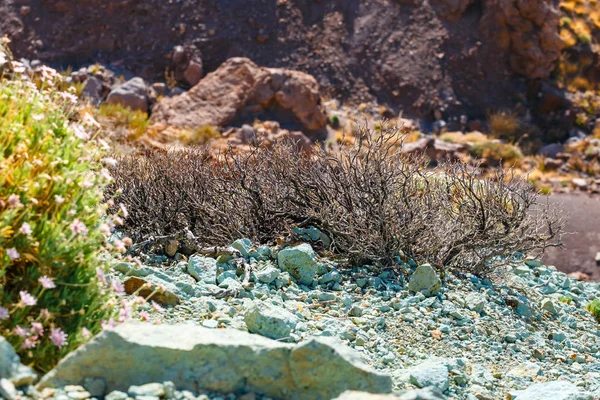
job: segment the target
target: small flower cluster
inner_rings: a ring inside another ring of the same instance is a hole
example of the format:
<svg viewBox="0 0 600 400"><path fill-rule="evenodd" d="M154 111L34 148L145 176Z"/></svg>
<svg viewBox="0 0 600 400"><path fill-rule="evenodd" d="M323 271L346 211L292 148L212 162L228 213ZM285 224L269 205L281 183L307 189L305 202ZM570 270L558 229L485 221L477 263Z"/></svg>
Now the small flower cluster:
<svg viewBox="0 0 600 400"><path fill-rule="evenodd" d="M44 324L52 321L52 314L46 309L41 309L34 321L31 322L29 327L24 327L17 325L12 329L12 334L22 340L20 349L31 349L36 347L38 343L44 336L45 331ZM30 293L22 289L19 293L19 301L8 308L0 307L0 320L6 320L10 318L11 314L17 314L29 307L35 307L38 303L38 299ZM60 348L66 345L68 336L60 327L55 327L50 322L50 331L47 338L57 347ZM53 279L44 275L39 278L38 282L40 286L37 293L41 293L48 289L55 289L56 285Z"/></svg>

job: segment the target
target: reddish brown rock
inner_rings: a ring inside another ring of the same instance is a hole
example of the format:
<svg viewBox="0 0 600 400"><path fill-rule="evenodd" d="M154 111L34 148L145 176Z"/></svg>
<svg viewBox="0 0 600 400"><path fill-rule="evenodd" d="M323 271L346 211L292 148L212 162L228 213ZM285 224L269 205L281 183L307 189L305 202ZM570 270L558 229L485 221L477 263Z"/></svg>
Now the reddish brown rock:
<svg viewBox="0 0 600 400"><path fill-rule="evenodd" d="M548 78L553 70L564 44L558 33L559 14L550 0L487 0L485 4L484 16L481 21L481 29L487 36L493 38L498 46L510 52L510 64L513 71L531 79Z"/></svg>
<svg viewBox="0 0 600 400"><path fill-rule="evenodd" d="M197 128L208 125L217 126L227 126L235 120L247 118L267 111L282 115L284 119L290 116L298 122L305 131L317 134L325 130L326 116L321 105L318 84L312 76L301 72L282 69L275 69L259 67L247 58L232 58L208 75L189 91L179 96L161 99L154 108L152 119L156 122L182 127Z"/></svg>
<svg viewBox="0 0 600 400"><path fill-rule="evenodd" d="M178 304L181 302L178 296L168 291L158 291L153 294L153 293L156 288L150 284L151 288L144 287L148 282L142 278L136 277L130 277L124 282L125 292L128 294L136 293L140 296L156 302L159 304L166 306L173 306Z"/></svg>

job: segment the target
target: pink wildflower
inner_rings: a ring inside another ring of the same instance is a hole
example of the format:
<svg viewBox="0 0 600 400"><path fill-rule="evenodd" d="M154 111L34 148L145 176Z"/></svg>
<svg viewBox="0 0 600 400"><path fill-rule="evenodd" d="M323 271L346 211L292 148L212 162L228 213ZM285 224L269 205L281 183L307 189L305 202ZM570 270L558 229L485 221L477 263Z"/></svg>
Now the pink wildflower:
<svg viewBox="0 0 600 400"><path fill-rule="evenodd" d="M75 124L72 127L74 134L78 139L83 140L88 140L90 137L90 135L85 131L86 130L79 125Z"/></svg>
<svg viewBox="0 0 600 400"><path fill-rule="evenodd" d="M9 207L14 208L16 208L22 206L22 204L18 195L14 194L12 194L8 197L8 201Z"/></svg>
<svg viewBox="0 0 600 400"><path fill-rule="evenodd" d="M70 228L74 234L81 234L82 236L86 236L88 232L88 229L85 224L78 219L76 219L70 224Z"/></svg>
<svg viewBox="0 0 600 400"><path fill-rule="evenodd" d="M65 198L59 195L55 195L55 202L58 204L60 204L64 202L65 200Z"/></svg>
<svg viewBox="0 0 600 400"><path fill-rule="evenodd" d="M32 230L31 227L29 223L25 222L26 223L23 223L20 229L20 232L26 235L30 235L32 234Z"/></svg>
<svg viewBox="0 0 600 400"><path fill-rule="evenodd" d="M96 269L96 273L98 280L104 284L107 284L106 276L102 268L98 267Z"/></svg>
<svg viewBox="0 0 600 400"><path fill-rule="evenodd" d="M35 306L37 303L37 299L31 295L31 294L26 291L21 291L19 292L20 298L19 304L21 307L30 306Z"/></svg>
<svg viewBox="0 0 600 400"><path fill-rule="evenodd" d="M120 253L125 253L127 250L124 244L121 240L117 239L115 239L114 242L115 250Z"/></svg>
<svg viewBox="0 0 600 400"><path fill-rule="evenodd" d="M60 348L67 344L67 339L68 335L65 333L59 328L52 328L49 336L54 345Z"/></svg>
<svg viewBox="0 0 600 400"><path fill-rule="evenodd" d="M51 314L48 309L45 308L40 311L40 317L45 320L49 319L51 316Z"/></svg>
<svg viewBox="0 0 600 400"><path fill-rule="evenodd" d="M6 250L6 253L11 260L14 260L19 258L20 256L19 252L14 247Z"/></svg>
<svg viewBox="0 0 600 400"><path fill-rule="evenodd" d="M159 305L159 304L154 301L151 301L151 304L153 308L155 311L160 313L164 311L164 308Z"/></svg>
<svg viewBox="0 0 600 400"><path fill-rule="evenodd" d="M13 332L14 334L23 338L27 337L28 335L28 331L27 329L17 325L13 330Z"/></svg>
<svg viewBox="0 0 600 400"><path fill-rule="evenodd" d="M104 157L106 158L102 158L100 161L106 165L108 165L112 167L114 167L117 165L117 161L115 158L111 157Z"/></svg>
<svg viewBox="0 0 600 400"><path fill-rule="evenodd" d="M52 289L56 287L56 285L53 280L53 279L45 275L41 277L38 280L42 285L43 288L48 289Z"/></svg>
<svg viewBox="0 0 600 400"><path fill-rule="evenodd" d="M149 320L149 316L148 312L144 311L143 311L141 312L140 313L140 317L142 321L147 321Z"/></svg>
<svg viewBox="0 0 600 400"><path fill-rule="evenodd" d="M31 331L34 335L43 336L44 331L42 323L38 322L32 322L31 325Z"/></svg>
<svg viewBox="0 0 600 400"><path fill-rule="evenodd" d="M82 336L85 338L89 338L91 336L91 332L86 328L84 327L81 332Z"/></svg>
<svg viewBox="0 0 600 400"><path fill-rule="evenodd" d="M111 287L117 295L121 295L125 293L125 289L123 283L116 279L113 279L111 282Z"/></svg>
<svg viewBox="0 0 600 400"><path fill-rule="evenodd" d="M21 346L22 349L30 349L36 347L38 338L37 336L33 336L25 339Z"/></svg>
<svg viewBox="0 0 600 400"><path fill-rule="evenodd" d="M9 318L9 314L8 309L4 308L5 307L0 307L0 320L8 319Z"/></svg>
<svg viewBox="0 0 600 400"><path fill-rule="evenodd" d="M104 223L100 225L100 231L106 236L110 236L111 232L111 230L109 225L105 223Z"/></svg>

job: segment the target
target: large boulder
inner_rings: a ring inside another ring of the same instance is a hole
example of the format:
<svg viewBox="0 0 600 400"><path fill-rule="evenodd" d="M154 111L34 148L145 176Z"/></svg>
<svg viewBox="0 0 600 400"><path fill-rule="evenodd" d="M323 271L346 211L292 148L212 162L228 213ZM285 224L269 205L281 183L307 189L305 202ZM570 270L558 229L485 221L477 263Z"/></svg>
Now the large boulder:
<svg viewBox="0 0 600 400"><path fill-rule="evenodd" d="M32 384L37 378L37 376L31 368L20 363L20 358L11 345L4 337L0 336L0 378L4 378L11 382L12 385L18 386Z"/></svg>
<svg viewBox="0 0 600 400"><path fill-rule="evenodd" d="M215 71L209 74L190 90L184 94L170 98L162 98L154 107L152 117L153 121L180 127L199 128L207 125L218 126L225 126L237 119L245 119L267 112L279 114L283 118L291 117L305 130L317 135L326 133L326 116L320 103L319 86L313 77L302 72L275 68L267 68L259 67L247 58L231 58Z"/></svg>
<svg viewBox="0 0 600 400"><path fill-rule="evenodd" d="M513 71L530 79L548 78L553 70L564 45L558 30L560 15L551 2L544 0L487 0L484 4L484 14L481 20L481 29L487 36L492 38L499 48L508 51L510 66Z"/></svg>
<svg viewBox="0 0 600 400"><path fill-rule="evenodd" d="M109 93L106 101L109 104L118 104L131 109L146 112L148 111L148 105L147 86L143 79L138 76L127 81L120 86L114 89Z"/></svg>
<svg viewBox="0 0 600 400"><path fill-rule="evenodd" d="M148 382L172 381L180 390L204 390L235 393L252 392L276 398L328 400L347 390L359 390L372 393L390 393L392 384L391 378L373 370L359 360L352 350L331 339L316 338L295 346L233 329L209 329L193 324L158 325L139 323L127 323L103 332L92 340L63 359L56 368L43 377L37 388L56 387L71 384L82 384L86 378L104 378L107 392L115 390L126 392L131 385L142 385Z"/></svg>

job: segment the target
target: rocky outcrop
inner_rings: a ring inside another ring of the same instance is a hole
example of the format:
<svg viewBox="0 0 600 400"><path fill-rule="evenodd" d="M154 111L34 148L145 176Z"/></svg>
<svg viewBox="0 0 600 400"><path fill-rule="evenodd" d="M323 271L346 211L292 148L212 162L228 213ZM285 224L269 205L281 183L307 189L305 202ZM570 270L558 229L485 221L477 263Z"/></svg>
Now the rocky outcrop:
<svg viewBox="0 0 600 400"><path fill-rule="evenodd" d="M315 79L310 75L297 71L259 67L247 58L231 58L215 71L209 74L189 91L179 96L161 99L154 107L152 119L157 122L181 127L196 128L208 125L217 126L226 126L235 121L248 119L266 113L275 114L282 119L299 124L303 130L317 135L324 132L327 118L320 104L319 87Z"/></svg>
<svg viewBox="0 0 600 400"><path fill-rule="evenodd" d="M548 78L553 69L563 47L563 42L558 33L559 14L550 1L544 0L488 0L483 3L485 8L481 23L481 29L489 37L493 38L501 49L508 51L510 64L513 71L531 79Z"/></svg>
<svg viewBox="0 0 600 400"><path fill-rule="evenodd" d="M0 336L0 378L7 381L3 383L3 387L13 385L11 387L32 384L37 378L37 376L33 370L29 367L21 364L20 359L11 345L4 337Z"/></svg>
<svg viewBox="0 0 600 400"><path fill-rule="evenodd" d="M133 110L139 110L145 112L148 110L148 104L147 87L143 79L138 76L127 81L120 86L114 89L109 93L106 101L109 104L119 104L125 107L127 107Z"/></svg>
<svg viewBox="0 0 600 400"><path fill-rule="evenodd" d="M286 344L255 335L232 329L209 329L193 324L159 325L136 323L128 323L102 333L90 342L69 355L53 370L44 377L37 388L56 387L71 384L82 384L86 378L104 378L107 393L113 390L126 391L132 385L141 385L145 383L171 381L179 388L196 391L200 389L223 392L252 392L276 398L295 399L330 399L347 390L358 390L373 393L391 393L391 378L374 371L360 361L351 349L330 338L314 338L298 345Z"/></svg>

